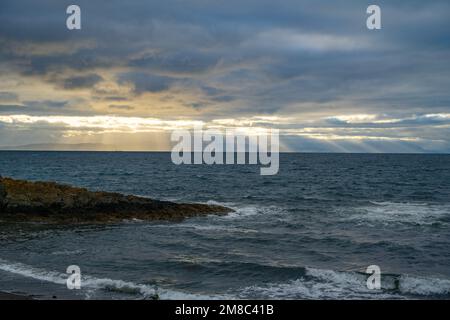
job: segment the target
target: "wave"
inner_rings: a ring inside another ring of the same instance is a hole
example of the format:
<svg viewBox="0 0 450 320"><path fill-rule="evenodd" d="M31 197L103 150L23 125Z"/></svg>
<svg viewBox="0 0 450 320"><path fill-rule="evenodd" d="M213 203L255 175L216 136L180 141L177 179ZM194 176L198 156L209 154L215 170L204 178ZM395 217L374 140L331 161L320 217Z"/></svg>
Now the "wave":
<svg viewBox="0 0 450 320"><path fill-rule="evenodd" d="M298 270L299 278L285 282L268 284L263 286L250 286L230 292L209 295L162 289L152 285L140 284L128 281L82 275L82 289L86 291L84 296L88 299L92 297L92 291L99 290L131 295L135 299L142 299L158 297L161 299L174 300L184 299L188 300L209 299L308 299L396 299L419 298L450 298L450 280L446 279L418 277L406 275L386 274L381 275L382 288L378 290L371 290L367 288L366 283L368 275L362 272L344 271L339 271L311 268L291 267ZM0 259L0 270L22 276L59 285L66 286L67 274L36 268L25 264L12 262Z"/></svg>
<svg viewBox="0 0 450 320"><path fill-rule="evenodd" d="M161 289L151 285L139 284L133 282L121 280L117 280L106 278L98 278L82 274L82 289L87 289L86 294L86 298L90 298L92 294L91 290L100 290L125 294L137 295L137 298L145 299L157 297L161 299L172 300L180 300L184 299L191 300L220 299L232 298L226 295L207 295L190 293L178 291ZM67 274L50 271L20 263L12 262L0 259L0 270L36 280L43 281L59 285L66 286Z"/></svg>
<svg viewBox="0 0 450 320"><path fill-rule="evenodd" d="M242 289L239 293L239 298L286 299L397 299L420 298L444 298L448 299L450 294L450 280L435 278L416 277L405 275L381 275L381 284L382 286L380 290L371 290L366 287L367 275L360 272L341 272L329 270L309 268L305 268L305 275L297 279L282 283L272 283L265 286L252 286Z"/></svg>
<svg viewBox="0 0 450 320"><path fill-rule="evenodd" d="M447 225L446 220L450 215L450 206L447 204L435 204L404 202L379 202L371 201L369 206L364 206L356 208L351 208L352 212L349 216L348 209L341 213L345 214L344 220L352 220L362 224L367 224L380 223L385 225L394 224L405 224L427 226L432 226Z"/></svg>
<svg viewBox="0 0 450 320"><path fill-rule="evenodd" d="M416 295L434 296L445 295L450 295L450 280L447 280L435 278L411 277L413 276L402 275L400 278L399 289L402 293L406 293Z"/></svg>
<svg viewBox="0 0 450 320"><path fill-rule="evenodd" d="M276 206L269 206L247 205L243 205L237 206L236 204L226 203L220 203L213 201L208 201L207 204L216 204L229 207L235 211L230 213L224 216L219 216L215 218L222 219L244 219L246 218L260 215L261 216L281 216L286 214L286 212L283 208Z"/></svg>

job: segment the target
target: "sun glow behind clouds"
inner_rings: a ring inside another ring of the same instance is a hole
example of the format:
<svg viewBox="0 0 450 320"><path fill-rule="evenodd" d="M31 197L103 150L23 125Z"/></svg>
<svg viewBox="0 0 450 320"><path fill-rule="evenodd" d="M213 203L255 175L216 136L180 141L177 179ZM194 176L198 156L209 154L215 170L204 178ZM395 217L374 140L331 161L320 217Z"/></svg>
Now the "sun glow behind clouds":
<svg viewBox="0 0 450 320"><path fill-rule="evenodd" d="M0 129L4 132L13 132L13 136L0 136L0 146L10 147L17 146L25 146L29 144L55 142L62 144L97 143L92 149L158 151L167 151L171 149L170 135L173 130L192 130L200 128L204 130L212 129L219 135L232 130L247 136L266 134L271 129L279 129L283 151L305 151L311 143L325 145L324 150L331 147L340 152L382 152L389 142L393 152L411 152L417 150L417 146L421 148L438 148L447 147L446 137L425 136L429 127L438 125L443 128L450 128L450 114L444 113L412 115L402 118L372 114L338 115L330 117L320 117L305 119L300 116L258 115L248 117L207 119L162 119L154 117L97 116L64 116L60 115L46 116L28 115L24 114L0 115ZM292 144L293 138L305 144L296 146ZM14 144L10 142L13 137ZM418 127L421 131L417 132Z"/></svg>
<svg viewBox="0 0 450 320"><path fill-rule="evenodd" d="M199 125L203 125L203 121L189 120L163 120L155 118L128 117L108 116L88 116L84 117L80 116L41 116L19 115L9 115L5 116L0 116L0 122L17 125L40 124L61 125L71 130L82 129L87 129L98 130L106 132L125 132L129 133L138 132L149 132L165 130L188 129Z"/></svg>

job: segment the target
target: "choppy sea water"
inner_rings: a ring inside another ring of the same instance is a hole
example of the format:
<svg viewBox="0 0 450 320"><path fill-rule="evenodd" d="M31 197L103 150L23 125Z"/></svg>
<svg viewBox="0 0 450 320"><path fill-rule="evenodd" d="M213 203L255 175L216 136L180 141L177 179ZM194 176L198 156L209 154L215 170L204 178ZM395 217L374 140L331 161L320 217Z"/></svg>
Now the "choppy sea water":
<svg viewBox="0 0 450 320"><path fill-rule="evenodd" d="M112 225L54 226L35 224L0 224L0 290L34 295L38 298L113 299L143 299L157 293L161 299L245 298L272 299L402 299L450 299L450 155L286 154L281 154L280 173L275 176L260 176L258 166L227 166L172 165L169 153L39 152L0 152L0 174L18 179L51 180L97 190L115 191L166 200L217 203L234 208L236 212L223 217L213 216L189 219L179 223L130 221ZM382 269L382 290L368 290L366 284L365 267L376 264ZM82 273L82 290L67 290L65 269L70 265L79 265Z"/></svg>

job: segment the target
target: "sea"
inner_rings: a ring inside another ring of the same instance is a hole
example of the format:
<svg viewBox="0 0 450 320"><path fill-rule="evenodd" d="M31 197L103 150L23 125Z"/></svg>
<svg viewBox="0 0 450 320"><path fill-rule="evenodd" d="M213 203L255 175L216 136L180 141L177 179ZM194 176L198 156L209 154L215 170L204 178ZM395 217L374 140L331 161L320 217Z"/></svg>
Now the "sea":
<svg viewBox="0 0 450 320"><path fill-rule="evenodd" d="M233 208L235 212L222 216L197 217L178 222L125 220L120 223L95 225L58 225L0 222L0 291L30 295L37 299L212 299L450 299L450 155L428 154L319 154L281 153L279 174L272 176L261 176L258 165L173 165L169 153L109 152L27 152L3 151L0 155L0 176L37 181L54 181L95 190L111 191L171 201L219 204ZM66 270L71 265L79 266L81 273L80 289L68 290ZM380 271L380 288L368 288L368 266L377 266Z"/></svg>

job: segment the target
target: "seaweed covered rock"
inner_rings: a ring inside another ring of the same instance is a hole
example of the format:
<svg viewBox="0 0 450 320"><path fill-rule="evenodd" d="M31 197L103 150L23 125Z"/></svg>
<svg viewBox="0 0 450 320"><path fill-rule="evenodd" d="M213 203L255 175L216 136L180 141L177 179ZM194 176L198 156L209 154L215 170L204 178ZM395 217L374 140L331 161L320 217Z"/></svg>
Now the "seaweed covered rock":
<svg viewBox="0 0 450 320"><path fill-rule="evenodd" d="M147 198L108 192L93 192L83 188L73 187L52 182L32 182L7 178L0 178L0 201L3 205L0 209L0 220L13 221L33 221L69 223L98 222L115 222L127 219L156 220L179 220L187 217L202 216L212 214L225 214L234 210L222 206L202 204L178 203L154 200Z"/></svg>

